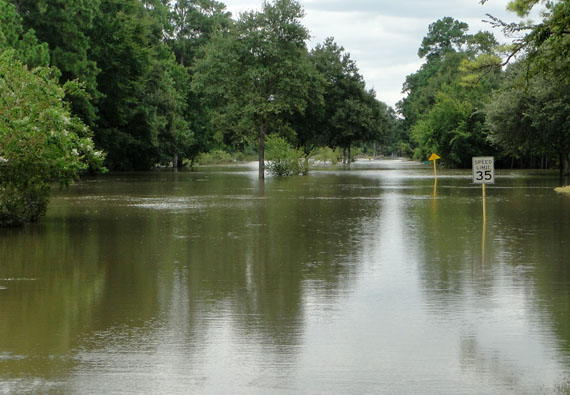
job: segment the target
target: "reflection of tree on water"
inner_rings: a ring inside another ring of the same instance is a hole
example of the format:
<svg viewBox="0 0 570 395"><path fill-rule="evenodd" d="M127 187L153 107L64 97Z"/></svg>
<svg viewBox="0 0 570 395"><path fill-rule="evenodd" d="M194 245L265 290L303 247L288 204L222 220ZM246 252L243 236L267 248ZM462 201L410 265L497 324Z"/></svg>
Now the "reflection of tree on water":
<svg viewBox="0 0 570 395"><path fill-rule="evenodd" d="M15 354L36 357L34 344L41 343L46 355L75 356L69 367L56 370L59 379L73 370L87 380L105 363L108 369L147 369L145 356L153 356L176 371L192 376L195 380L212 375L207 369L219 369L222 361L210 359L212 355L227 356L211 339L267 349L256 354L275 366L295 356L295 346L300 344L304 322L304 298L308 287L319 285L322 297L333 297L359 267L346 261L359 250L360 224L374 215L375 204L364 205L352 196L361 196L362 191L354 191L349 183L340 186L336 178L320 180L316 187L304 178L266 181L262 196L257 189L257 181L248 177L178 172L174 183L167 174L156 173L150 182L142 176L126 175L119 181L81 184L69 192L69 197L55 201L43 225L47 232L37 236L36 248L27 248L28 239L18 239L21 245L0 249L11 257L1 256L1 276L16 277L16 272L43 278L31 299L29 289L22 289L14 303L0 305L1 317L21 317L22 322L0 322L0 341L10 343ZM45 364L37 367L38 377L53 378L54 371ZM21 342L15 341L20 328L24 331ZM11 363L15 376L21 369ZM18 311L26 304L30 310Z"/></svg>
<svg viewBox="0 0 570 395"><path fill-rule="evenodd" d="M87 234L78 234L76 224L57 221L45 221L49 223L2 232L0 236L0 285L4 288L0 296L0 350L7 358L0 358L0 380L8 380L8 391L25 392L33 388L41 392L45 391L37 380L52 380L55 370L66 375L77 363L68 355L69 351L77 346L77 334L91 326L96 319L94 310L101 301L106 284L105 270L98 259L96 239ZM14 378L13 388L9 378Z"/></svg>
<svg viewBox="0 0 570 395"><path fill-rule="evenodd" d="M298 184L303 179L280 181L266 181L265 196L229 196L215 199L205 216L181 231L200 236L187 238L177 250L187 255L178 260L187 264L190 279L195 279L190 288L193 293L208 294L208 299L200 296L196 300L206 300L214 304L221 300L229 301L235 316L231 318L241 321L238 325L255 332L259 331L269 336L269 344L296 344L302 327L304 282L317 278L326 290L337 288L339 279L348 274L352 267L344 264L343 259L358 246L351 240L358 225L358 218L350 209L350 203L342 199L326 199L327 192L320 189L309 190L310 186Z"/></svg>
<svg viewBox="0 0 570 395"><path fill-rule="evenodd" d="M561 204L558 198L546 188L537 189L523 180L503 181L503 188L495 188L487 191L488 224L482 234L478 221L481 217L480 198L444 198L439 200L437 217L433 215L427 205L416 204L411 211L420 222L422 243L419 249L424 255L420 262L422 285L430 310L439 319L458 321L470 329L470 335L460 340L462 364L470 374L476 373L483 379L502 384L510 388L536 388L539 383L544 386L537 389L568 388L570 369L568 362L570 355L570 270L567 264L570 251L568 240L570 206ZM486 236L486 265L481 265L481 239ZM541 369L560 376L541 375ZM525 350L533 354L530 358L524 354ZM439 195L445 189L438 189ZM541 383L542 376L547 376Z"/></svg>

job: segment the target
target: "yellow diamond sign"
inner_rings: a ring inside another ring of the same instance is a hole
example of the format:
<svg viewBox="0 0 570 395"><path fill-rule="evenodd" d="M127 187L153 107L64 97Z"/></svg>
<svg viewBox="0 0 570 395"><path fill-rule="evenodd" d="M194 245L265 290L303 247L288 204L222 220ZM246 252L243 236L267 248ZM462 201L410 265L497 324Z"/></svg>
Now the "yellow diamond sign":
<svg viewBox="0 0 570 395"><path fill-rule="evenodd" d="M428 160L430 161L440 159L440 158L437 154L433 153L432 154L431 156L430 156Z"/></svg>

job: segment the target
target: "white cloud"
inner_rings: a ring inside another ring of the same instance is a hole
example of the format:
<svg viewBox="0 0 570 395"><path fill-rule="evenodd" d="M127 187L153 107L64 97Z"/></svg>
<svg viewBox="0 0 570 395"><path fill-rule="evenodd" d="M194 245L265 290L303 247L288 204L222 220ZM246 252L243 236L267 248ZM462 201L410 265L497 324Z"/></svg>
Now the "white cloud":
<svg viewBox="0 0 570 395"><path fill-rule="evenodd" d="M517 20L515 16L506 12L507 0L490 0L484 5L479 4L479 0L404 0L396 1L374 0L300 0L307 14L302 23L310 30L312 38L309 45L314 46L328 37L334 37L336 42L344 48L356 62L369 88L376 89L378 99L392 106L402 98L401 89L406 76L414 72L420 67L422 60L418 58L417 51L423 38L427 33L429 24L446 16L468 23L471 31L486 30L492 31L501 41L503 38L499 31L493 31L491 26L481 21L489 14L511 21ZM243 11L261 8L262 1L242 0L226 0L227 9L236 17Z"/></svg>

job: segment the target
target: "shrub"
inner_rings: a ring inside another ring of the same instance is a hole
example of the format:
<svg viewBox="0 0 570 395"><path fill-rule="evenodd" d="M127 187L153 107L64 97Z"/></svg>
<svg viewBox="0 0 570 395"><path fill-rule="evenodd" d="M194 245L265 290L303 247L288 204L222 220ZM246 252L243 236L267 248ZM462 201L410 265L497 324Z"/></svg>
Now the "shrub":
<svg viewBox="0 0 570 395"><path fill-rule="evenodd" d="M291 147L289 143L283 138L277 135L269 135L266 139L266 145L265 156L268 162L267 166L266 166L269 173L275 176L288 176L300 174L303 170L301 163L302 152Z"/></svg>

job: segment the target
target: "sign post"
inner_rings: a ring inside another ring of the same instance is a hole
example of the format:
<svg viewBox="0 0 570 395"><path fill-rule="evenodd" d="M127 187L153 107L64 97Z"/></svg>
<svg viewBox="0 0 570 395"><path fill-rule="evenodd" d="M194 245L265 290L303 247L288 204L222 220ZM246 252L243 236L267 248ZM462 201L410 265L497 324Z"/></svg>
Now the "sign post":
<svg viewBox="0 0 570 395"><path fill-rule="evenodd" d="M482 228L482 264L485 265L485 255L486 233L486 184L491 184L495 183L494 161L494 157L472 157L472 176L474 184L482 184L483 221Z"/></svg>
<svg viewBox="0 0 570 395"><path fill-rule="evenodd" d="M485 191L486 184L491 184L495 183L494 157L472 157L472 176L474 184L482 184L483 206L483 219L486 223L486 204L485 206L486 189Z"/></svg>
<svg viewBox="0 0 570 395"><path fill-rule="evenodd" d="M437 155L438 154L432 153L428 160L431 161L433 161L434 171L434 178L437 179L436 161L437 160L441 158Z"/></svg>

